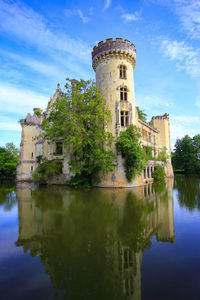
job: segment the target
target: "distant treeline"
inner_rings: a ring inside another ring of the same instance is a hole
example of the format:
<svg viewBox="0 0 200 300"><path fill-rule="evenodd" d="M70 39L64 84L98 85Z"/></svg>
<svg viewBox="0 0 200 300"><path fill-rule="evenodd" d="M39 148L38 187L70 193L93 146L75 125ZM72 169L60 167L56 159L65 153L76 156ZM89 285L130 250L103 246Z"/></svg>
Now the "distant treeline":
<svg viewBox="0 0 200 300"><path fill-rule="evenodd" d="M187 135L185 136L181 139L177 139L176 142L174 151L172 154L172 160L173 168L175 173L200 173L200 134L199 134L197 135L196 135L192 138Z"/></svg>
<svg viewBox="0 0 200 300"><path fill-rule="evenodd" d="M0 182L7 180L12 180L14 179L16 175L16 171L17 165L19 158L19 151L15 146L13 143L7 143L5 147L0 147Z"/></svg>

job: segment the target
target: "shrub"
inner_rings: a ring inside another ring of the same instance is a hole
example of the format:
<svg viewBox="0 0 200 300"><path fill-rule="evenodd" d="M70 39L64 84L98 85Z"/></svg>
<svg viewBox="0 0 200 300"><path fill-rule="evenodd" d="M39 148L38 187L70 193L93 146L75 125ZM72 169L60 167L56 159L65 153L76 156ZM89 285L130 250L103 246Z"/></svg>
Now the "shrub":
<svg viewBox="0 0 200 300"><path fill-rule="evenodd" d="M164 181L166 176L164 168L162 166L158 165L152 173L152 178L156 181Z"/></svg>
<svg viewBox="0 0 200 300"><path fill-rule="evenodd" d="M160 150L157 158L158 161L163 161L166 165L168 163L169 157L167 153L167 148L165 147L163 147L161 151Z"/></svg>
<svg viewBox="0 0 200 300"><path fill-rule="evenodd" d="M37 182L42 184L46 184L50 178L51 179L53 176L57 175L60 175L62 172L62 161L56 160L50 160L44 159L39 165L35 171L33 172L32 177L34 182Z"/></svg>
<svg viewBox="0 0 200 300"><path fill-rule="evenodd" d="M146 164L145 155L145 153L141 145L141 140L140 142L141 135L139 130L136 126L132 125L130 125L126 130L126 131L120 133L120 136L117 138L116 145L117 150L122 153L122 154L125 158L125 169L127 180L130 182L137 175L135 174L140 174L144 168Z"/></svg>

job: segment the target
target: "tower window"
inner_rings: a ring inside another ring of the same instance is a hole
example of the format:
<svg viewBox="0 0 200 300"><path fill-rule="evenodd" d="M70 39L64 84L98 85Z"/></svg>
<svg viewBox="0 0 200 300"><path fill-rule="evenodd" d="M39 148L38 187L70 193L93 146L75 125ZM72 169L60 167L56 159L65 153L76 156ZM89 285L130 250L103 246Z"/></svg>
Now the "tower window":
<svg viewBox="0 0 200 300"><path fill-rule="evenodd" d="M62 155L63 153L63 143L61 142L57 142L56 145L56 155Z"/></svg>
<svg viewBox="0 0 200 300"><path fill-rule="evenodd" d="M126 70L127 70L126 66L122 65L120 67L120 79L126 79Z"/></svg>
<svg viewBox="0 0 200 300"><path fill-rule="evenodd" d="M31 166L31 172L33 172L33 166Z"/></svg>
<svg viewBox="0 0 200 300"><path fill-rule="evenodd" d="M120 100L122 100L123 102L123 100L127 101L127 88L126 87L122 87L121 89L120 87Z"/></svg>
<svg viewBox="0 0 200 300"><path fill-rule="evenodd" d="M127 127L129 124L129 112L127 111L121 111L121 126L123 127Z"/></svg>

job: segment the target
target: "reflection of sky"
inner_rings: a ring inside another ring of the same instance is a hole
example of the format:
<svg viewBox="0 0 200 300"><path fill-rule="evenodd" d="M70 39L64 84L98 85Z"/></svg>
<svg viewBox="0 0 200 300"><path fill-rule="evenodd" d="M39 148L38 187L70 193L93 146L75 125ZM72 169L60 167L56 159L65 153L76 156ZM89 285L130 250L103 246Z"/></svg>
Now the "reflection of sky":
<svg viewBox="0 0 200 300"><path fill-rule="evenodd" d="M0 206L0 295L1 295L0 299L4 300L5 299L13 300L22 299L36 299L36 295L40 294L42 298L44 290L48 300L51 299L51 295L53 295L49 278L46 276L43 265L41 263L39 257L32 257L28 254L24 254L22 247L16 247L15 244L18 238L18 208L15 204L10 211L5 211L4 206ZM46 294L47 290L49 290L49 295Z"/></svg>

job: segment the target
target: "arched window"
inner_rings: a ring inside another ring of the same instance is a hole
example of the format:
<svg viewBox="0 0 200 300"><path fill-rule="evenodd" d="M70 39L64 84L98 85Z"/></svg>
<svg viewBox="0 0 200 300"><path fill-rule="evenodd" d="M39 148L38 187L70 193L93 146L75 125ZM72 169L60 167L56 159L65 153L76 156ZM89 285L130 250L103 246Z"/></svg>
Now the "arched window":
<svg viewBox="0 0 200 300"><path fill-rule="evenodd" d="M120 100L124 100L127 101L127 88L126 87L122 87L121 89L120 87Z"/></svg>
<svg viewBox="0 0 200 300"><path fill-rule="evenodd" d="M126 66L122 65L120 65L120 79L126 79L126 70L127 70Z"/></svg>

